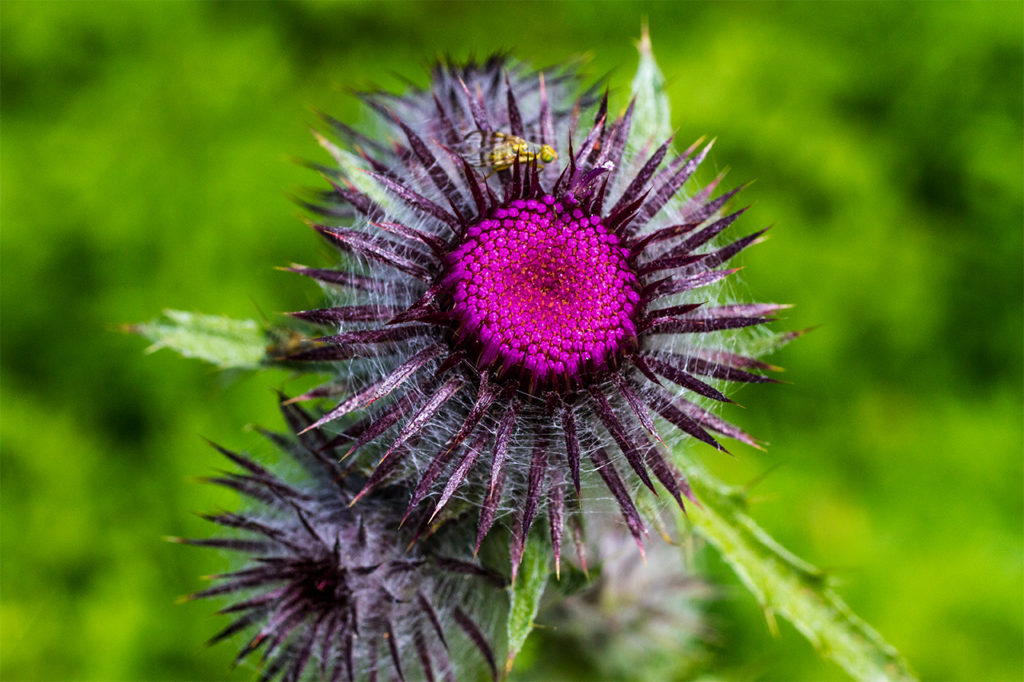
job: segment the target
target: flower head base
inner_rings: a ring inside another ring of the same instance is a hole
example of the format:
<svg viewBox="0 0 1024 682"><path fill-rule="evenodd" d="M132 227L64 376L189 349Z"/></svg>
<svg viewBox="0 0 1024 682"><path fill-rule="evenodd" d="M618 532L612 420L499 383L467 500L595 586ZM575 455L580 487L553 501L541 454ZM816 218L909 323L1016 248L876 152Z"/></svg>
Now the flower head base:
<svg viewBox="0 0 1024 682"><path fill-rule="evenodd" d="M636 326L633 320L639 299L637 278L628 263L628 252L597 215L589 215L548 195L539 199L517 199L468 229L465 240L448 256L449 270L443 281L450 289L460 340L477 350L477 366L484 371L494 367L499 375L519 374L532 391L539 387L566 388L578 384L582 376L616 365L624 352L636 345Z"/></svg>
<svg viewBox="0 0 1024 682"><path fill-rule="evenodd" d="M612 493L641 549L645 526L622 473L623 466L656 495L664 489L681 507L690 490L663 447L669 433L681 433L722 450L712 432L757 445L750 436L708 411L706 402L730 402L721 387L727 382L767 382L768 365L737 350L733 330L765 324L782 305L732 303L720 284L736 270L721 267L762 235L763 230L723 244L718 238L744 211L722 214L738 188L712 197L720 178L688 198L681 192L711 148L695 145L678 156L671 152L672 140L656 140L633 127L634 101L619 118L609 118L607 95L598 102L589 91L575 99L576 77L571 71L531 73L514 62L495 57L484 64L441 65L434 72L430 91L363 97L402 142L385 146L328 117L331 127L362 154L362 159L321 138L339 167L314 166L328 176L334 188L304 205L330 222L314 227L345 254L338 269L292 268L339 290L337 307L293 313L332 332L290 360L330 364L336 380L293 400L345 396L310 427L336 429L334 445L348 445L347 455L376 442L386 449L360 495L367 493L399 472L418 477L406 514L432 498L432 520L454 499L479 508L478 544L501 516L511 517L513 567L534 520L546 509L557 562L564 524L581 505L581 479L592 472ZM479 148L466 148L467 141L500 137L555 147L559 162L542 165L538 152L515 153L498 169ZM576 149L572 137L581 113L596 105L593 122Z"/></svg>

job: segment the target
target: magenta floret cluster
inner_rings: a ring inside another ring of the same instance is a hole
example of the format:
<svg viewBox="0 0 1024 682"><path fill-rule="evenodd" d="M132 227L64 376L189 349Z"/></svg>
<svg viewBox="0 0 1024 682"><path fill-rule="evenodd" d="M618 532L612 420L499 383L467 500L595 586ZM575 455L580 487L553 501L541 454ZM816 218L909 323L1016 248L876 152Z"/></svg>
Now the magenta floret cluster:
<svg viewBox="0 0 1024 682"><path fill-rule="evenodd" d="M628 261L629 253L598 215L591 215L548 194L540 199L518 199L468 228L465 239L449 256L449 271L445 279L454 300L454 311L464 335L481 344L480 364L499 364L504 370L518 367L540 382L552 376L577 379L583 372L610 364L618 353L635 343L637 329L634 321L639 303L638 280Z"/></svg>

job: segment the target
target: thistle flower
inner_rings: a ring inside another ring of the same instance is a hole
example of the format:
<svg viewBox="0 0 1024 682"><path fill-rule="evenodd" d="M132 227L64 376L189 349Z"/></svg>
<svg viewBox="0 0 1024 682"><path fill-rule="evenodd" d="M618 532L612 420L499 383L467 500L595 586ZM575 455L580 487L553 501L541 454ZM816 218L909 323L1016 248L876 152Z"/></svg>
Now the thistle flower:
<svg viewBox="0 0 1024 682"><path fill-rule="evenodd" d="M375 680L379 671L387 678L419 677L416 664L425 679L454 678L454 660L465 663L464 653L449 657L449 645L473 644L496 676L494 656L485 633L469 613L486 600L489 583L503 584L501 577L474 562L462 561L446 551L442 532L406 551L410 538L396 530L408 490L384 486L352 508L349 504L365 480L337 465L336 456L316 434L300 441L268 433L308 474L305 484L294 484L246 456L217 448L243 471L208 479L258 503L251 512L204 515L209 521L240 532L227 537L173 540L184 543L232 550L249 556L242 569L210 577L216 584L185 599L232 597L238 599L219 611L235 619L209 641L213 644L241 632L254 632L236 658L235 664L262 653L262 679ZM296 406L285 407L286 418L301 431L312 419ZM453 638L453 625L464 633L463 642ZM474 583L470 592L461 585L467 579Z"/></svg>
<svg viewBox="0 0 1024 682"><path fill-rule="evenodd" d="M346 256L337 269L288 268L336 289L336 306L292 315L334 331L288 359L329 365L337 379L293 400L307 400L341 393L344 397L310 427L341 426L332 445L349 444L349 454L374 441L382 444L384 455L360 496L382 482L400 465L419 476L408 503L407 516L429 498L432 519L458 494L479 510L477 547L501 513L511 513L513 571L530 527L546 506L556 561L560 553L564 523L581 501L581 478L593 468L617 502L641 551L645 527L630 490L633 477L657 495L656 480L681 507L691 490L665 453L665 439L680 433L723 451L712 432L757 446L752 437L708 411L706 401L731 402L713 382L772 382L757 371L772 367L734 350L735 330L765 324L784 305L730 303L722 282L737 270L722 266L763 234L763 230L721 245L717 239L745 210L721 213L738 188L712 198L721 177L689 198L680 192L712 147L695 145L676 157L671 140L651 140L633 126L635 99L619 118L608 117L608 92L599 100L593 88L574 98L579 79L571 69L534 72L504 57L494 57L481 64L442 64L434 68L429 88L397 96L379 92L361 96L390 130L385 144L330 118L326 122L359 157L320 137L339 167L315 166L333 185L304 206L329 222L313 227ZM577 135L581 112L594 110L592 126Z"/></svg>

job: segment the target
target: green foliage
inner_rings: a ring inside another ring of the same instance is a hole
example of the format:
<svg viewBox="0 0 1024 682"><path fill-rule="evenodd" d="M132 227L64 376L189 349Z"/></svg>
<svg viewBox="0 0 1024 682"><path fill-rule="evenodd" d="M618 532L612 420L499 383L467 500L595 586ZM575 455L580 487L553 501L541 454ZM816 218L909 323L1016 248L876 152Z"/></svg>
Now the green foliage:
<svg viewBox="0 0 1024 682"><path fill-rule="evenodd" d="M254 369L260 366L265 358L268 339L255 320L236 320L220 316L215 316L171 310L165 310L162 318L146 323L130 326L128 330L143 336L152 342L149 353L164 348L173 350L188 358L199 359L213 364L222 369Z"/></svg>
<svg viewBox="0 0 1024 682"><path fill-rule="evenodd" d="M523 551L523 555L516 579L509 588L509 609L507 621L508 653L505 669L506 676L510 672L515 658L522 648L534 627L535 621L544 591L551 573L551 548L545 537L535 528L528 537Z"/></svg>

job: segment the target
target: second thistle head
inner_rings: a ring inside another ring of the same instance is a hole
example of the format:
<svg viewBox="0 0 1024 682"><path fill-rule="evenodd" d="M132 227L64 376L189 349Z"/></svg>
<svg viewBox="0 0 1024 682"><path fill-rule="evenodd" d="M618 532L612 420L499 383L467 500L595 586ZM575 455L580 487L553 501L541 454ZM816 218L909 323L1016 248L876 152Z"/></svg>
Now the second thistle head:
<svg viewBox="0 0 1024 682"><path fill-rule="evenodd" d="M366 481L336 465L337 455L313 434L300 441L268 433L306 471L306 475L284 477L244 455L217 448L240 469L209 480L241 493L252 505L243 512L205 515L208 520L230 530L225 537L182 540L178 542L230 550L246 556L236 571L210 576L215 585L188 597L227 599L220 612L233 620L210 640L212 644L245 632L236 664L259 659L263 679L301 680L416 679L453 679L457 662L465 672L475 662L461 650L474 647L494 677L497 673L494 656L476 607L493 595L499 597L503 578L476 562L462 559L442 532L410 548L411 533L397 529L409 490L385 485L355 507L349 504ZM306 426L312 421L296 406L284 407L294 426Z"/></svg>

